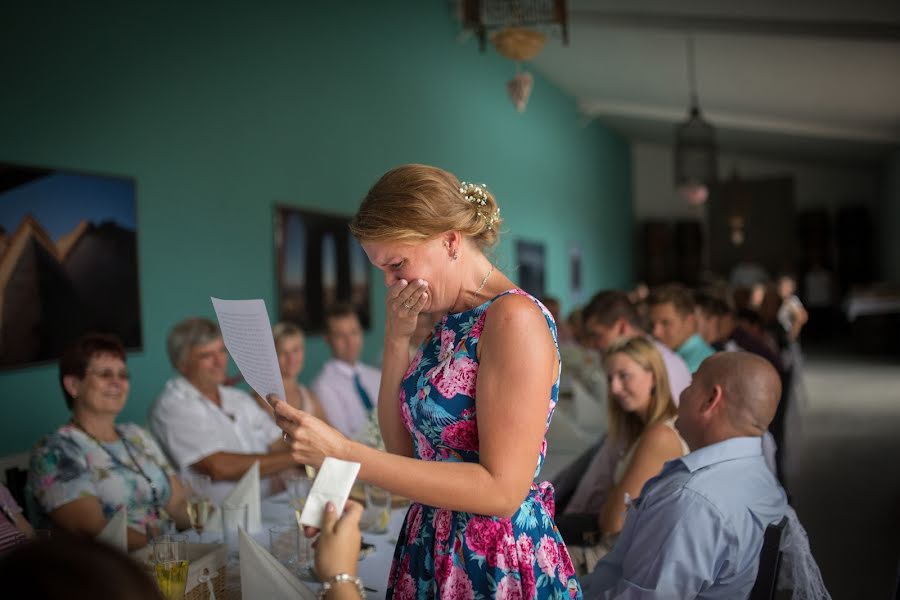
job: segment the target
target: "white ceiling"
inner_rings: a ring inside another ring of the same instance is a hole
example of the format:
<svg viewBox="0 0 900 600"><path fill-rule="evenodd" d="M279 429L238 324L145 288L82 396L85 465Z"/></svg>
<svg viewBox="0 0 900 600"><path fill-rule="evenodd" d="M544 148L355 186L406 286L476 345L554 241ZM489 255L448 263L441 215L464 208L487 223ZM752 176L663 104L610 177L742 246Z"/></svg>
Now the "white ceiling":
<svg viewBox="0 0 900 600"><path fill-rule="evenodd" d="M900 5L899 1L767 0L692 0L675 2L671 0L569 0L569 45L564 47L559 39L551 39L531 66L575 97L584 115L599 119L633 140L671 142L675 124L685 119L688 101L686 37L690 33L694 41L699 99L704 114L716 127L721 147L732 151L796 157L829 158L850 161L872 161L885 155L900 143Z"/></svg>

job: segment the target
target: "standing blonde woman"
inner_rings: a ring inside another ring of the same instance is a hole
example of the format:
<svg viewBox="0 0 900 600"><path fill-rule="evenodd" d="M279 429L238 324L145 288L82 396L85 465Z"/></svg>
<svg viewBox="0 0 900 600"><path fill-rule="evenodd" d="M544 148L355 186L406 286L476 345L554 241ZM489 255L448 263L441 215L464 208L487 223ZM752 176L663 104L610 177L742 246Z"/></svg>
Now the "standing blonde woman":
<svg viewBox="0 0 900 600"><path fill-rule="evenodd" d="M492 264L484 252L497 242L501 222L496 201L484 186L461 183L447 171L423 165L405 165L389 171L370 189L350 227L374 265L383 271L387 290L383 367L378 412L386 453L349 440L314 417L280 402L274 403L281 427L290 435L296 461L318 465L325 455L360 462L360 478L413 500L397 543L387 598L582 598L567 551L554 525L552 489L547 483L536 484L546 450L545 435L556 403L560 368L555 323L540 302L522 291ZM421 312L441 316L434 333L425 340L411 362L408 347Z"/></svg>
<svg viewBox="0 0 900 600"><path fill-rule="evenodd" d="M305 351L305 336L303 330L291 323L285 322L280 322L273 326L273 335L277 358L284 386L286 396L285 401L291 406L326 421L325 415L321 403L315 393L300 383L298 378L304 367ZM265 411L271 413L271 406L263 399L257 395L256 400Z"/></svg>

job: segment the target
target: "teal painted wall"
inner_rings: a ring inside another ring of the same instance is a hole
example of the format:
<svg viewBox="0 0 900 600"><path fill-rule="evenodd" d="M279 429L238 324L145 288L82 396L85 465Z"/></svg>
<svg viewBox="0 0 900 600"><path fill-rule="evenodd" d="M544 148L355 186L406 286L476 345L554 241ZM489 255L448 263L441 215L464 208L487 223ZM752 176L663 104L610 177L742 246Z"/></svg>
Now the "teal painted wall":
<svg viewBox="0 0 900 600"><path fill-rule="evenodd" d="M577 240L583 247L585 291L631 283L632 217L629 152L626 141L599 125L581 126L574 101L538 75L526 114L517 114L506 97L505 83L514 73L514 65L491 52L481 55L474 40L458 43L458 26L440 1L314 3L291 1L259 3L19 2L7 5L0 23L0 160L126 175L137 178L140 272L144 350L128 356L134 385L122 419L144 422L149 404L172 372L164 356L165 333L180 317L213 314L208 297L264 298L274 318L273 206L281 203L351 214L368 187L388 168L406 162L424 162L447 168L465 179L489 183L505 216L505 240L495 253L499 265L512 274L514 239L522 237L547 243L547 290L562 297L568 309L568 242ZM0 454L21 451L68 417L52 366L0 373ZM310 339L304 379L309 380L327 355L321 338ZM382 331L378 322L365 340L370 361L378 355ZM377 274L372 314L383 314L383 286Z"/></svg>

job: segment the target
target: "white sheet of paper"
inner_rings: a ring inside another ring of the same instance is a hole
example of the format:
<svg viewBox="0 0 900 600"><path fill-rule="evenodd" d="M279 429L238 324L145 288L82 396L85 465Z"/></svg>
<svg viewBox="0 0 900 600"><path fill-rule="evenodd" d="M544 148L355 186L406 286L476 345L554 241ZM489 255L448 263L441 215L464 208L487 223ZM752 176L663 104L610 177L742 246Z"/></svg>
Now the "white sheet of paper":
<svg viewBox="0 0 900 600"><path fill-rule="evenodd" d="M226 300L211 298L227 350L233 359L248 385L264 399L271 393L282 399L286 397L277 359L271 327L263 299L243 300Z"/></svg>
<svg viewBox="0 0 900 600"><path fill-rule="evenodd" d="M326 503L330 501L334 503L338 516L342 513L350 492L360 468L360 463L345 461L326 456L318 472L303 509L299 520L301 524L321 529Z"/></svg>

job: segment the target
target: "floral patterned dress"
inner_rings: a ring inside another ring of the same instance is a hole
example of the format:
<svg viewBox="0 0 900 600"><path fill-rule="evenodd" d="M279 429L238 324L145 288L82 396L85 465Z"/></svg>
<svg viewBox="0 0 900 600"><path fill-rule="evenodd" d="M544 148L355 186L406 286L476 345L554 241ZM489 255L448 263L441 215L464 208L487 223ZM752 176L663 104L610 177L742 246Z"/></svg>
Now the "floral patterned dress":
<svg viewBox="0 0 900 600"><path fill-rule="evenodd" d="M554 524L552 485L534 483L524 502L511 518L499 518L447 510L415 503L410 507L396 547L387 596L398 600L433 598L453 600L557 598L570 599L583 597L567 550ZM401 385L401 416L412 437L417 458L428 461L479 462L479 444L476 420L475 392L478 367L477 347L489 305L509 293L523 295L534 301L542 310L556 342L556 326L548 311L537 300L520 290L510 290L471 310L445 316L413 360ZM550 404L547 420L548 427L557 401L558 379L550 391ZM544 439L535 471L536 481L545 456L546 443Z"/></svg>
<svg viewBox="0 0 900 600"><path fill-rule="evenodd" d="M63 505L86 496L96 497L100 503L105 518L110 519L121 506L127 507L128 526L144 533L146 524L158 521L157 508L167 505L171 494L169 478L174 472L158 445L146 430L134 424L123 424L116 427L123 440L100 445L72 424L66 424L39 442L32 451L27 486L28 492L37 504L36 526L46 527L50 524L49 513ZM145 474L152 479L157 490L158 507L154 505L152 492L148 483L133 467L133 462L124 445L125 441L129 444L132 454ZM111 453L119 460L112 460Z"/></svg>

